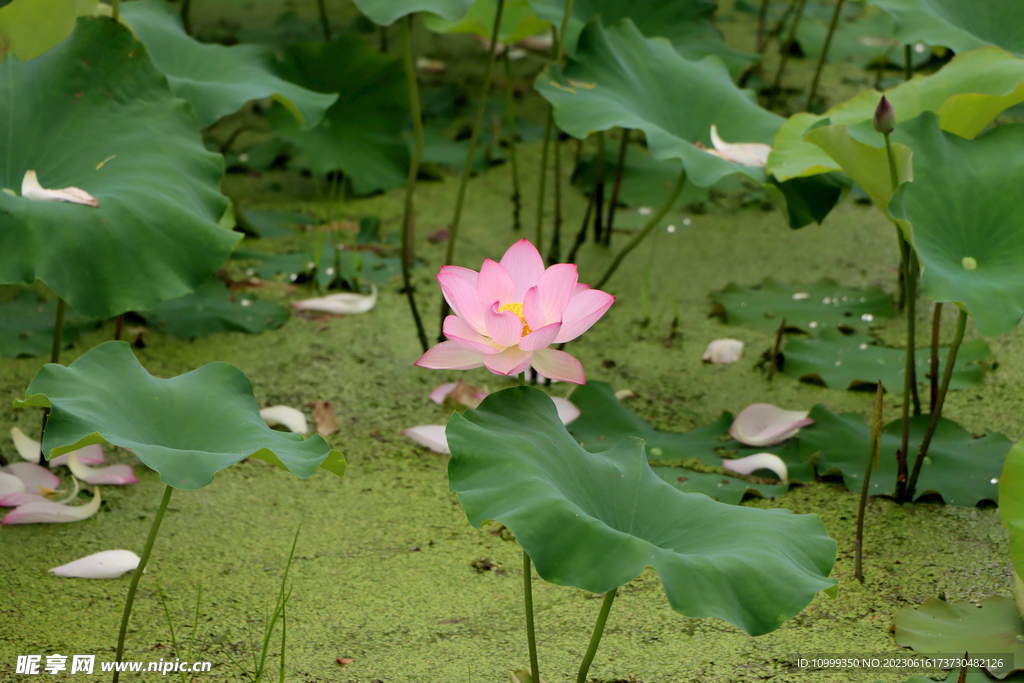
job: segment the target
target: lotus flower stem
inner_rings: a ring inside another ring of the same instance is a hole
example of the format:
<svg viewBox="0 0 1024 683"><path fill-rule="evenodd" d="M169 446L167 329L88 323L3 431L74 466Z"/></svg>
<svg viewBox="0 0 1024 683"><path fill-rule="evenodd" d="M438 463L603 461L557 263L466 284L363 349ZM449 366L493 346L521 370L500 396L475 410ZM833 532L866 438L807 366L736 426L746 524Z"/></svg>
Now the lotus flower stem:
<svg viewBox="0 0 1024 683"><path fill-rule="evenodd" d="M556 63L560 65L565 52L565 39L574 3L574 0L566 0L566 4L557 37L555 59Z"/></svg>
<svg viewBox="0 0 1024 683"><path fill-rule="evenodd" d="M778 361L780 354L780 349L786 326L786 319L783 318L777 331L774 343L772 348L770 354L767 376L768 380L772 379L778 367Z"/></svg>
<svg viewBox="0 0 1024 683"><path fill-rule="evenodd" d="M589 200L583 221L580 229L577 234L576 238L567 258L566 263L572 264L576 263L576 259L578 250L585 240L586 236L586 232L589 226L590 219L595 202L592 196Z"/></svg>
<svg viewBox="0 0 1024 683"><path fill-rule="evenodd" d="M554 220L552 238L547 261L549 266L560 262L561 230L562 223L561 188L561 142L559 133L555 130L554 142Z"/></svg>
<svg viewBox="0 0 1024 683"><path fill-rule="evenodd" d="M418 85L411 45L412 14L408 14L401 20L401 37L403 49L403 59L409 90L411 114L413 122L415 141L409 172L406 183L402 225L401 246L401 267L404 287L421 346L424 352L429 348L425 330L417 308L410 272L413 260L413 237L414 205L413 198L418 170L424 147L424 134Z"/></svg>
<svg viewBox="0 0 1024 683"><path fill-rule="evenodd" d="M331 31L324 0L317 0L318 13L325 41L330 42L331 40Z"/></svg>
<svg viewBox="0 0 1024 683"><path fill-rule="evenodd" d="M586 683L589 669L594 658L600 642L611 607L617 592L617 587L606 593L604 600L595 625L588 649L581 664L577 677L577 683Z"/></svg>
<svg viewBox="0 0 1024 683"><path fill-rule="evenodd" d="M506 100L508 135L508 141L511 160L513 189L512 200L514 208L513 217L513 228L518 231L522 228L521 219L522 204L517 161L513 78L509 54L510 50L506 47L502 55L503 61L506 85Z"/></svg>
<svg viewBox="0 0 1024 683"><path fill-rule="evenodd" d="M483 121L490 89L500 26L504 7L504 0L497 0L497 4L479 102L475 116L457 196L456 203L447 246L444 264L451 265L454 259L454 255L466 192L471 175L475 153ZM448 313L447 301L442 300L440 321L443 327L443 322Z"/></svg>
<svg viewBox="0 0 1024 683"><path fill-rule="evenodd" d="M533 608L532 587L532 572L531 559L524 549L523 554L524 580L524 603L526 618L526 624L531 675L534 683L540 682L536 642ZM523 375L520 375L520 386L523 386Z"/></svg>
<svg viewBox="0 0 1024 683"><path fill-rule="evenodd" d="M545 126L544 137L541 154L541 170L539 180L538 194L536 214L536 233L534 242L538 245L543 244L543 218L546 181L548 173L548 155L553 124L553 107L549 104Z"/></svg>
<svg viewBox="0 0 1024 683"><path fill-rule="evenodd" d="M756 37L756 50L757 54L762 55L766 44L766 39L765 32L768 10L771 0L762 0L757 22Z"/></svg>
<svg viewBox="0 0 1024 683"><path fill-rule="evenodd" d="M880 464L880 454L884 391L882 383L879 381L877 386L872 423L871 439L869 449L869 453L860 497L855 540L855 578L862 583L864 582L862 567L863 533L864 520L870 480L873 464L876 472Z"/></svg>
<svg viewBox="0 0 1024 683"><path fill-rule="evenodd" d="M169 502L173 488L167 485L162 500L152 523L138 566L133 573L128 592L120 626L116 655L116 662L121 662L123 654L127 627L136 591L139 581L142 576L152 550L158 532ZM119 671L114 670L113 683L117 683L119 679Z"/></svg>
<svg viewBox="0 0 1024 683"><path fill-rule="evenodd" d="M653 230L674 204L686 182L687 174L684 166L677 181L666 202L658 212L652 216L645 226L622 248L594 288L599 289L607 282L626 256Z"/></svg>
<svg viewBox="0 0 1024 683"><path fill-rule="evenodd" d="M594 194L597 210L594 219L594 240L596 244L602 243L603 231L604 193L607 167L605 141L605 135L603 130L596 133L598 148L596 159L596 176L594 190Z"/></svg>
<svg viewBox="0 0 1024 683"><path fill-rule="evenodd" d="M835 7L830 23L829 28L816 68L809 92L805 111L810 112L814 98L818 87L819 81L832 39L840 17L843 0L836 0Z"/></svg>
<svg viewBox="0 0 1024 683"><path fill-rule="evenodd" d="M616 171L612 194L609 202L608 215L605 230L604 245L609 245L622 182L630 132L631 130L623 127L616 165Z"/></svg>
<svg viewBox="0 0 1024 683"><path fill-rule="evenodd" d="M933 309L932 329L930 355L930 412L934 413L936 409L939 383L939 358L938 354L939 342L939 337L941 326L942 302L936 302Z"/></svg>
<svg viewBox="0 0 1024 683"><path fill-rule="evenodd" d="M123 328L124 315L122 314L115 317L115 324L114 341L120 341L121 339Z"/></svg>
<svg viewBox="0 0 1024 683"><path fill-rule="evenodd" d="M112 12L111 17L114 22L119 22L119 4L120 0L112 0ZM116 681L116 674L115 679Z"/></svg>
<svg viewBox="0 0 1024 683"><path fill-rule="evenodd" d="M904 58L905 80L910 81L913 76L912 47L909 43L904 46Z"/></svg>
<svg viewBox="0 0 1024 683"><path fill-rule="evenodd" d="M906 498L912 499L921 467L927 455L928 449L938 424L955 363L957 352L964 336L968 314L964 309L960 309L954 338L948 353L935 407L931 414L930 420L923 439L908 482Z"/></svg>
<svg viewBox="0 0 1024 683"><path fill-rule="evenodd" d="M191 5L191 0L183 0L180 11L180 15L184 32L188 35L192 35L190 15Z"/></svg>
<svg viewBox="0 0 1024 683"><path fill-rule="evenodd" d="M66 303L63 298L59 298L56 314L51 356L51 363L59 363L63 342L63 335L66 307Z"/></svg>
<svg viewBox="0 0 1024 683"><path fill-rule="evenodd" d="M790 54L790 47L795 40L796 33L801 20L804 9L806 5L806 0L797 0L797 4L794 18L787 37L781 46L782 49L780 62L770 90L767 106L770 109L774 104L777 96L780 90L781 79L784 73Z"/></svg>

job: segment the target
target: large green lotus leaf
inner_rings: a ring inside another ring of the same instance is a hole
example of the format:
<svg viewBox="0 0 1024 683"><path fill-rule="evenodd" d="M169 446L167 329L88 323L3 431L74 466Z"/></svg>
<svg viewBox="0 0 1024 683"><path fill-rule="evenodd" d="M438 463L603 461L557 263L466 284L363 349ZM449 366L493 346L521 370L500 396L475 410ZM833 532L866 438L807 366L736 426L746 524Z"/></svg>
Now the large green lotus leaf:
<svg viewBox="0 0 1024 683"><path fill-rule="evenodd" d="M433 14L424 15L424 25L430 30L436 33L470 33L489 40L492 34L497 5L496 0L475 0L463 18L456 20L448 20ZM498 37L499 43L513 43L540 32L550 29L551 24L537 17L531 8L528 0L505 0Z"/></svg>
<svg viewBox="0 0 1024 683"><path fill-rule="evenodd" d="M678 467L666 467L653 465L651 469L661 479L681 492L703 494L721 503L738 506L747 496L773 498L784 495L789 490L790 484L772 484L754 483L728 475L696 471L690 468Z"/></svg>
<svg viewBox="0 0 1024 683"><path fill-rule="evenodd" d="M827 57L829 63L847 60L861 63L905 65L903 44L895 39L893 19L891 14L869 7L844 11L832 36ZM823 16L808 16L808 4L798 28L796 37L804 56L809 59L818 60L827 36L833 7L829 7ZM911 61L915 67L921 66L933 57L932 49L922 43L915 43Z"/></svg>
<svg viewBox="0 0 1024 683"><path fill-rule="evenodd" d="M981 2L964 2L960 0L871 0L872 4L891 12L895 20L895 36L902 43L908 44L923 41L930 44L946 46L958 53L989 45L997 46L1024 57L1024 32L1020 31L1024 23L1024 5L1018 0L985 0Z"/></svg>
<svg viewBox="0 0 1024 683"><path fill-rule="evenodd" d="M295 234L295 226L307 226L315 224L315 218L303 213L292 211L268 210L253 210L247 209L240 213L236 205L236 218L240 223L244 222L247 232L252 231L262 238L272 238Z"/></svg>
<svg viewBox="0 0 1024 683"><path fill-rule="evenodd" d="M1024 576L1024 439L1015 443L1007 455L999 482L1000 498L1003 502L999 509L1003 525L1010 528L1010 549L1015 571L1018 576Z"/></svg>
<svg viewBox="0 0 1024 683"><path fill-rule="evenodd" d="M270 119L276 133L295 147L301 159L297 163L306 167L319 177L340 168L350 179L357 195L392 189L405 183L410 156L407 144L400 135L409 113L408 92L404 69L399 61L378 51L358 36L341 36L330 43L309 43L293 45L286 50L280 72L289 80L311 90L338 93L338 100L313 130L302 130L295 119L281 105L275 104L270 113Z"/></svg>
<svg viewBox="0 0 1024 683"><path fill-rule="evenodd" d="M827 578L835 559L836 545L816 515L794 515L786 510L764 510L721 504L701 495L683 493L662 481L648 466L642 439L628 439L599 455L586 452L564 428L549 397L533 387L517 387L489 395L478 409L452 415L445 430L452 453L448 469L450 485L475 528L490 518L509 526L545 581L598 593L626 584L649 566L658 571L671 606L689 617L719 617L755 636L772 631L804 608L819 591L832 589L836 580Z"/></svg>
<svg viewBox="0 0 1024 683"><path fill-rule="evenodd" d="M1012 599L996 596L982 599L977 605L963 601L947 601L936 597L930 598L919 607L907 606L900 609L894 617L895 639L900 646L911 648L918 652L933 655L962 656L965 652L976 656L1002 654L1000 666L985 667L987 671L1000 680L1014 671L1024 669L1024 624Z"/></svg>
<svg viewBox="0 0 1024 683"><path fill-rule="evenodd" d="M645 38L628 19L606 29L598 18L587 25L581 35L577 53L561 73L552 66L539 75L534 87L554 106L555 119L561 129L581 140L592 132L618 127L643 129L652 156L656 159L681 159L691 183L706 188L726 176L739 172L763 185L766 181L764 170L730 162L696 148L694 141L700 141L710 148L710 127L715 124L723 141L771 143L783 119L757 105L752 92L737 88L720 61L710 56L694 63L680 56L665 40Z"/></svg>
<svg viewBox="0 0 1024 683"><path fill-rule="evenodd" d="M9 358L41 356L50 352L52 348L57 306L55 301L45 301L33 292L21 289L13 301L0 304L0 355ZM66 311L63 327L63 348L70 346L79 336L81 332L97 326L97 321L80 316L71 311Z"/></svg>
<svg viewBox="0 0 1024 683"><path fill-rule="evenodd" d="M45 364L29 385L26 399L13 402L15 407L37 406L51 409L41 448L48 459L94 443L107 443L134 451L143 463L160 473L163 482L175 488L198 489L212 482L215 473L247 457L262 459L306 479L321 467L342 477L346 465L342 453L332 450L319 434L304 441L302 435L271 430L263 421L249 379L237 367L219 361L171 379L154 378L139 363L126 342L107 342L87 352L68 366Z"/></svg>
<svg viewBox="0 0 1024 683"><path fill-rule="evenodd" d="M42 279L78 313L101 319L127 311L151 309L165 299L182 296L207 280L226 261L241 236L217 225L228 204L219 191L224 159L204 150L191 106L173 96L163 75L149 62L144 48L127 29L107 19L81 18L74 33L57 47L27 63L11 55L0 64L0 128L10 131L9 140L0 150L0 187L13 190L0 192L0 282L26 284ZM18 196L24 175L34 169L43 188L79 187L100 201L98 208L69 203L34 201Z"/></svg>
<svg viewBox="0 0 1024 683"><path fill-rule="evenodd" d="M375 23L384 26L390 25L400 18L412 13L421 12L437 15L448 20L456 20L463 16L472 4L474 0L354 0L358 9Z"/></svg>
<svg viewBox="0 0 1024 683"><path fill-rule="evenodd" d="M829 278L824 278L813 284L781 284L769 277L754 287L743 287L732 282L722 290L709 295L715 304L714 313L720 315L726 323L749 326L767 332L776 331L785 319L787 329L816 335L826 330L846 330L865 331L894 315L892 297L878 288L855 289L841 286Z"/></svg>
<svg viewBox="0 0 1024 683"><path fill-rule="evenodd" d="M788 216L790 228L797 229L808 225L813 222L820 224L833 208L851 188L852 183L847 175L837 172L832 172L806 177L799 177L780 182L773 177L769 177L769 182L765 187L766 192L772 199Z"/></svg>
<svg viewBox="0 0 1024 683"><path fill-rule="evenodd" d="M0 62L8 54L14 54L20 61L28 61L37 57L62 42L75 29L79 0L14 0L0 7Z"/></svg>
<svg viewBox="0 0 1024 683"><path fill-rule="evenodd" d="M1011 443L1004 435L996 433L977 438L952 421L942 418L938 425L922 468L916 490L916 497L937 493L946 503L966 507L974 506L983 501L998 501L997 481ZM804 457L816 457L818 473L823 475L832 470L839 472L848 490L857 492L861 490L869 449L871 428L858 413L835 414L819 403L812 409L809 416L816 423L800 431L800 445ZM884 427L881 439L880 471L871 474L870 491L872 495L892 495L895 488L897 470L895 453L901 446L902 421L895 420ZM930 419L929 414L911 417L908 452L915 458Z"/></svg>
<svg viewBox="0 0 1024 683"><path fill-rule="evenodd" d="M784 360L783 373L796 379L818 381L833 389L852 389L874 387L880 380L887 391L900 393L904 384L905 366L905 349L890 348L878 345L873 338L865 334L846 335L834 329L824 331L816 338L806 339L792 338L786 341L783 351ZM990 348L983 339L977 339L963 344L959 349L949 387L953 390L969 388L978 384L987 372L987 366L984 362L993 358ZM918 381L922 385L926 383L930 365L930 349L916 349L915 360ZM940 367L944 367L949 348L939 348Z"/></svg>
<svg viewBox="0 0 1024 683"><path fill-rule="evenodd" d="M166 301L154 310L142 314L148 324L163 332L179 338L202 338L216 333L237 331L253 334L281 327L289 318L289 309L283 306L258 299L250 295L232 293L221 280L214 278L192 293L183 297Z"/></svg>
<svg viewBox="0 0 1024 683"><path fill-rule="evenodd" d="M308 129L317 125L337 98L333 95L311 91L284 80L275 73L276 59L272 48L252 45L225 46L201 44L184 32L178 10L163 0L136 0L123 4L121 12L135 33L144 44L153 62L166 76L174 94L189 101L195 110L201 126L207 127L223 116L237 111L248 101L269 97L282 104L297 120L301 128Z"/></svg>
<svg viewBox="0 0 1024 683"><path fill-rule="evenodd" d="M935 74L925 77L916 77L884 93L893 106L898 122L909 120L926 111L938 112L942 129L972 139L983 130L1004 110L1024 100L1024 61L999 48L986 47L958 55ZM880 98L876 91L868 90L820 115L801 113L790 117L778 131L768 163L768 171L781 181L792 178L839 170L840 166L820 148L804 139L804 134L819 122L828 120L833 124L855 124L871 121ZM881 178L888 181L887 171Z"/></svg>
<svg viewBox="0 0 1024 683"><path fill-rule="evenodd" d="M898 139L914 151L914 181L903 185L888 208L906 234L910 235L922 267L922 292L936 302L959 302L970 312L980 333L995 337L1013 330L1024 315L1024 214L1016 198L1024 182L1024 167L1018 151L1024 147L1024 124L1007 124L994 128L972 141L941 131L936 115L927 113L898 127Z"/></svg>

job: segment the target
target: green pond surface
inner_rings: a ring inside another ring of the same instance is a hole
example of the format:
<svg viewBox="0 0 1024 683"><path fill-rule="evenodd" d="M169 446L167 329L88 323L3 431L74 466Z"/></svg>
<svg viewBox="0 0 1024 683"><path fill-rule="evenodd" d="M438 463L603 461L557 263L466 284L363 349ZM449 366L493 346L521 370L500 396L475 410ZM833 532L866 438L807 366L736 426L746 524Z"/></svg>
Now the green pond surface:
<svg viewBox="0 0 1024 683"><path fill-rule="evenodd" d="M381 291L377 307L366 315L326 319L290 318L283 328L259 335L223 334L189 342L149 332L136 356L156 376L171 377L216 360L234 363L251 378L260 405L305 406L316 399L335 402L340 430L327 439L350 463L343 480L322 471L304 482L261 461L245 461L222 472L204 490L175 492L139 591L128 632L125 659L151 661L178 657L156 587L164 594L177 639L187 641L200 589L197 647L214 668L195 681L245 681L232 659L252 669L252 645L277 594L293 535L301 528L288 582L294 586L287 612L286 680L328 682L505 683L509 671L528 666L522 607L522 563L519 548L493 525L474 530L448 488L445 457L416 446L400 430L420 424L442 424L449 415L426 397L437 384L462 378L496 391L513 383L484 371L431 371L412 366L420 352L405 297L394 283ZM711 316L708 294L732 282L751 286L769 275L781 282L813 282L827 276L846 286L895 289L898 256L893 228L876 209L846 201L821 225L791 232L778 210L749 209L669 216L676 231L660 233L650 272L650 321L644 324L640 288L651 244L640 245L605 287L618 301L590 331L565 348L581 360L588 377L637 394L627 405L659 430L688 431L757 401L805 411L820 401L834 411L870 412L873 394L832 390L777 376L770 382L755 365L775 335L723 324ZM890 628L896 610L935 595L971 600L1011 591L1007 538L995 509L967 509L931 503L899 506L884 498L868 501L864 585L853 579L853 546L858 497L835 482L801 485L777 500L748 500L745 504L819 514L838 545L838 598L821 596L777 631L755 639L718 619L688 619L671 610L651 569L620 589L590 675L596 681L903 681L910 673L802 672L795 659L810 654L898 653ZM157 475L119 450L107 459L134 464L140 483L102 489L103 505L96 517L74 524L0 527L0 681L34 680L13 674L17 654L88 654L112 660L129 577L100 581L55 578L46 570L98 551L125 547L140 553L163 489ZM475 269L521 237L533 237L540 145L521 149L525 229L511 230L510 164L492 168L469 185L456 262ZM1024 434L1024 337L1019 330L989 342L999 364L976 388L950 393L943 414L977 434L1001 431L1014 441ZM600 597L533 578L542 677L550 683L573 681L601 603ZM451 177L417 187L416 255L427 264L413 275L430 340L437 339L440 293L434 278L446 248L424 237L450 223L458 179ZM0 362L0 452L12 457L11 426L38 436L40 412L11 409L45 359ZM260 178L227 178L225 191L263 207L327 211L324 205L294 197L312 194L310 184L292 175L269 173ZM347 216L380 215L385 234L399 230L402 196L400 191L346 203ZM616 233L611 251L588 243L580 251L580 281L594 283L628 236ZM700 362L707 342L724 336L747 343L741 361L723 367ZM587 202L569 183L570 163L564 163L564 245L572 241ZM111 324L84 337L61 358L66 364L114 334ZM272 284L254 293L281 302L312 296L306 289ZM311 244L306 235L244 245L281 251ZM880 332L887 344L900 345L904 321L897 315ZM921 305L918 343L926 345L932 307ZM807 82L812 66L794 59L793 80ZM898 417L901 396L885 397L886 420ZM952 337L956 311L946 306L944 343ZM153 680L153 673L124 676L122 680ZM556 383L549 392L564 396L571 387ZM831 70L831 83L849 66Z"/></svg>

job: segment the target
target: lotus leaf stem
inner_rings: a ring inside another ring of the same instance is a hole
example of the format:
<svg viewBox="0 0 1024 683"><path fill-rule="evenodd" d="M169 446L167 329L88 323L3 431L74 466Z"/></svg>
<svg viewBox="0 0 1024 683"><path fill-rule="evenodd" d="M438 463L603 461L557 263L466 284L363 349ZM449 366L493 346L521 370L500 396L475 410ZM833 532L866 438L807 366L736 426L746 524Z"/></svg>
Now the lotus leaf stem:
<svg viewBox="0 0 1024 683"><path fill-rule="evenodd" d="M506 100L508 137L512 174L513 189L512 200L514 209L513 214L513 228L518 231L522 228L521 220L522 196L520 191L516 143L513 79L509 54L510 50L506 49L503 53L503 58L506 86Z"/></svg>
<svg viewBox="0 0 1024 683"><path fill-rule="evenodd" d="M318 13L325 41L330 42L331 40L331 31L324 0L317 0Z"/></svg>
<svg viewBox="0 0 1024 683"><path fill-rule="evenodd" d="M606 593L594 629L587 651L581 663L577 677L577 683L586 683L588 671L595 656L600 642L611 607L617 592L617 587Z"/></svg>
<svg viewBox="0 0 1024 683"><path fill-rule="evenodd" d="M864 582L862 567L863 535L864 521L870 479L873 465L877 472L880 464L880 455L884 389L880 380L877 387L872 422L871 438L867 463L860 497L856 529L855 546L855 578L862 583Z"/></svg>
<svg viewBox="0 0 1024 683"><path fill-rule="evenodd" d="M666 202L657 213L653 215L647 223L618 253L600 280L594 285L594 289L600 289L607 282L626 256L639 245L646 236L653 230L674 204L685 184L687 179L686 170L684 166L677 181Z"/></svg>
<svg viewBox="0 0 1024 683"><path fill-rule="evenodd" d="M115 23L119 21L119 8L120 0L112 0L112 9L111 18ZM116 674L115 679L116 681Z"/></svg>
<svg viewBox="0 0 1024 683"><path fill-rule="evenodd" d="M549 103L545 127L541 155L541 167L539 181L536 215L535 244L539 246L543 240L543 218L546 183L548 172L548 158L551 135L553 124L553 108Z"/></svg>
<svg viewBox="0 0 1024 683"><path fill-rule="evenodd" d="M810 87L805 111L810 112L812 105L818 86L822 70L827 57L828 51L841 14L841 10L844 0L836 0L827 35L820 54L813 79Z"/></svg>
<svg viewBox="0 0 1024 683"><path fill-rule="evenodd" d="M554 220L552 238L548 258L548 266L553 265L560 262L561 228L563 221L561 199L561 145L560 136L556 130L554 139Z"/></svg>
<svg viewBox="0 0 1024 683"><path fill-rule="evenodd" d="M797 0L797 4L794 17L787 37L781 46L782 49L780 62L770 90L769 98L767 104L769 109L773 106L780 89L781 80L785 70L790 54L791 45L795 42L796 33L800 23L806 4L806 0Z"/></svg>
<svg viewBox="0 0 1024 683"><path fill-rule="evenodd" d="M578 232L573 245L565 262L571 264L576 263L577 253L580 247L584 243L586 236L586 232L589 226L590 219L595 202L592 196L589 200L582 224Z"/></svg>
<svg viewBox="0 0 1024 683"><path fill-rule="evenodd" d="M914 494L918 477L940 419L942 409L954 367L957 353L964 336L968 314L962 307L959 311L956 332L947 357L935 407L931 414L930 420L923 439L907 485L907 499L912 499Z"/></svg>
<svg viewBox="0 0 1024 683"><path fill-rule="evenodd" d="M526 618L526 625L531 674L533 682L540 682L537 652L533 609L532 586L532 569L530 556L523 550L524 579L524 603ZM521 386L523 385L521 376Z"/></svg>
<svg viewBox="0 0 1024 683"><path fill-rule="evenodd" d="M905 80L910 81L913 76L912 47L909 43L904 46L904 56Z"/></svg>
<svg viewBox="0 0 1024 683"><path fill-rule="evenodd" d="M122 336L124 316L125 315L121 314L115 317L115 324L114 341L120 341Z"/></svg>
<svg viewBox="0 0 1024 683"><path fill-rule="evenodd" d="M389 50L388 34L386 26L381 26L379 32L379 51L384 54L388 54Z"/></svg>
<svg viewBox="0 0 1024 683"><path fill-rule="evenodd" d="M758 55L763 54L766 42L765 31L768 11L771 0L762 0L757 22L756 37L756 51Z"/></svg>
<svg viewBox="0 0 1024 683"><path fill-rule="evenodd" d="M609 202L608 215L605 227L604 245L609 245L622 182L630 132L629 128L623 128L616 165L616 171L612 194Z"/></svg>
<svg viewBox="0 0 1024 683"><path fill-rule="evenodd" d="M139 581L142 576L153 548L154 543L169 502L173 488L167 485L161 502L153 521L138 565L132 575L120 626L115 662L121 663L122 659L127 628L135 595ZM113 683L117 683L119 679L119 671L114 670Z"/></svg>
<svg viewBox="0 0 1024 683"><path fill-rule="evenodd" d="M410 271L413 260L413 238L414 208L413 198L418 170L424 147L424 134L418 85L413 58L411 43L412 14L408 14L401 20L401 36L403 51L403 59L409 90L411 114L414 128L414 148L406 183L402 225L401 246L401 265L404 289L407 297L421 346L424 353L428 350L429 346L423 324L416 304Z"/></svg>
<svg viewBox="0 0 1024 683"><path fill-rule="evenodd" d="M57 307L54 330L51 354L51 363L59 363L63 342L63 336L66 308L66 303L63 298L59 298Z"/></svg>
<svg viewBox="0 0 1024 683"><path fill-rule="evenodd" d="M191 0L183 0L180 11L180 15L183 29L187 35L192 35L191 24Z"/></svg>
<svg viewBox="0 0 1024 683"><path fill-rule="evenodd" d="M930 412L934 413L936 409L939 380L939 338L941 326L941 317L943 304L940 301L934 304L933 312L930 356Z"/></svg>
<svg viewBox="0 0 1024 683"><path fill-rule="evenodd" d="M596 178L594 188L594 194L597 211L594 217L594 241L598 244L602 243L603 231L604 193L607 167L605 140L605 135L603 130L596 133L598 148L596 159Z"/></svg>

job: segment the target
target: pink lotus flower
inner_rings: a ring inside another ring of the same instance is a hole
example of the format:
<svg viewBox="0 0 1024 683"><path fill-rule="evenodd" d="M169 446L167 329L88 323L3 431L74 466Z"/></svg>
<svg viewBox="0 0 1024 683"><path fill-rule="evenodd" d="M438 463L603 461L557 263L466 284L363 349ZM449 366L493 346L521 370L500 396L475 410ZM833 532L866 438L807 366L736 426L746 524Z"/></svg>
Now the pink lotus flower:
<svg viewBox="0 0 1024 683"><path fill-rule="evenodd" d="M614 302L613 296L578 282L577 266L570 264L557 264L545 269L541 255L527 239L521 239L508 249L499 263L486 259L479 273L457 266L443 266L437 277L444 296L455 315L449 315L444 322L443 331L448 340L431 348L416 362L417 366L433 369L470 369L483 366L497 375L515 376L532 366L544 377L580 384L586 383L582 365L570 354L550 348L550 344L567 342L579 336L593 325Z"/></svg>

